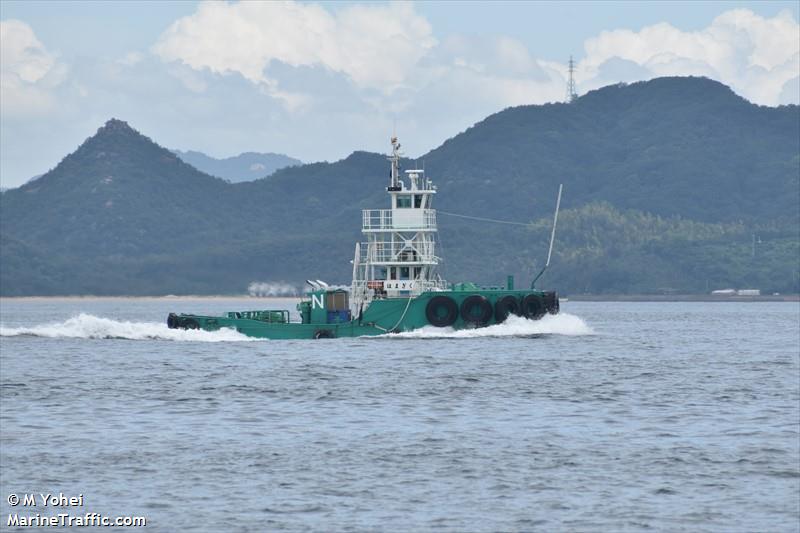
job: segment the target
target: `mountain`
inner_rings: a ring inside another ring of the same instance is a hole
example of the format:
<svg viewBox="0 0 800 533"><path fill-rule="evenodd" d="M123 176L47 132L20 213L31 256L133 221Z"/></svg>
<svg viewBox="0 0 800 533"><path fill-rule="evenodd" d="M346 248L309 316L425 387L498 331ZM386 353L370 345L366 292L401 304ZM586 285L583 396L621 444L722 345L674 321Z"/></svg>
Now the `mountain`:
<svg viewBox="0 0 800 533"><path fill-rule="evenodd" d="M203 174L151 140L135 131L123 121L112 119L53 169L41 177L5 193L2 202L2 232L50 253L84 256L105 256L119 254L134 256L142 253L167 252L183 241L183 236L164 231L165 227L189 225L209 230L217 225L206 213L221 214L215 198L226 194L229 186L224 180Z"/></svg>
<svg viewBox="0 0 800 533"><path fill-rule="evenodd" d="M424 156L426 163L448 185L460 182L470 187L458 187L446 197L445 205L469 205L475 210L487 213L497 205L497 190L508 192L502 208L513 212L528 211L532 200L537 213L549 207L559 183L566 184L565 207L579 206L592 201L605 201L623 209L635 209L663 216L680 216L706 222L772 219L778 217L798 218L798 169L800 165L800 124L797 105L772 108L753 105L720 83L703 78L662 78L628 85L609 86L586 94L573 104L552 104L511 108L491 116Z"/></svg>
<svg viewBox="0 0 800 533"><path fill-rule="evenodd" d="M302 165L301 161L282 154L246 152L235 156L222 159L217 159L197 151L185 151L175 150L174 152L180 159L207 174L225 179L233 183L258 179L271 175L276 171L285 167Z"/></svg>
<svg viewBox="0 0 800 533"><path fill-rule="evenodd" d="M719 83L701 78L662 78L647 82L607 87L582 96L575 103L512 107L489 117L421 157L438 190L441 268L446 279L498 283L509 273L522 283L542 266L557 185L564 182L565 191L553 264L542 283L565 292L653 292L666 289L693 292L730 286L797 292L800 287L800 110L797 105L769 108L752 105ZM51 171L35 181L0 195L0 292L5 295L40 294L141 294L242 293L251 281L301 282L307 278L348 283L354 242L360 238L360 209L385 207L388 164L383 155L358 151L338 162L293 166L276 171L269 179L232 184L201 172L121 121L112 119ZM528 222L524 227L447 216L449 212L481 218Z"/></svg>

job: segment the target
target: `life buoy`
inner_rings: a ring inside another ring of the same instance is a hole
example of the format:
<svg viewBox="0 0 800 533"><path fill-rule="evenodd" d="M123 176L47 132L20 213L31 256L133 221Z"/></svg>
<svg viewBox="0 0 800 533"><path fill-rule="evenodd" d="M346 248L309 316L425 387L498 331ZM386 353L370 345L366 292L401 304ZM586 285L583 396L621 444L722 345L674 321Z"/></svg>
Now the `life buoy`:
<svg viewBox="0 0 800 533"><path fill-rule="evenodd" d="M469 296L463 300L460 309L461 316L465 323L477 326L485 326L491 318L493 313L492 304L483 296L478 294Z"/></svg>
<svg viewBox="0 0 800 533"><path fill-rule="evenodd" d="M200 325L198 321L194 319L188 318L190 319L185 319L182 324L183 329L191 330L195 330L200 328Z"/></svg>
<svg viewBox="0 0 800 533"><path fill-rule="evenodd" d="M558 314L560 310L559 300L556 291L550 291L545 293L544 298L544 306L546 311L551 314Z"/></svg>
<svg viewBox="0 0 800 533"><path fill-rule="evenodd" d="M319 329L321 330L317 330L314 334L314 339L328 339L335 338L335 334L332 330L324 329Z"/></svg>
<svg viewBox="0 0 800 533"><path fill-rule="evenodd" d="M545 307L541 296L534 294L529 294L522 299L522 312L524 316L530 319L540 319L545 313Z"/></svg>
<svg viewBox="0 0 800 533"><path fill-rule="evenodd" d="M440 295L432 297L426 307L426 318L431 325L438 327L444 327L451 326L455 321L458 315L458 308L455 302L447 296Z"/></svg>
<svg viewBox="0 0 800 533"><path fill-rule="evenodd" d="M510 314L519 315L520 313L520 302L514 295L507 295L498 299L495 304L495 321L498 323L505 321Z"/></svg>

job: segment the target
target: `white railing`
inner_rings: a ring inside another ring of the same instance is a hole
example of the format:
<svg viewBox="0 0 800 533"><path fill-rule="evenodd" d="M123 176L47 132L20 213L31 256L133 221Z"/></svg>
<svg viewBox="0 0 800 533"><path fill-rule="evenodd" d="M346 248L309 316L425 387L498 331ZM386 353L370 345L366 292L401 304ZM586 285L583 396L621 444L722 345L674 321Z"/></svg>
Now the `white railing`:
<svg viewBox="0 0 800 533"><path fill-rule="evenodd" d="M370 243L364 242L360 244L359 262L363 264L369 263L373 264L378 263L392 263L399 262L403 263L430 264L438 264L438 258L433 253L433 242L419 249L412 249L405 247L400 243L395 243L394 250L391 243Z"/></svg>
<svg viewBox="0 0 800 533"><path fill-rule="evenodd" d="M400 231L419 230L436 230L436 211L432 209L415 209L401 210L397 213L398 217L393 217L393 210L389 209L379 209L377 210L363 210L362 214L363 220L362 230L396 230Z"/></svg>

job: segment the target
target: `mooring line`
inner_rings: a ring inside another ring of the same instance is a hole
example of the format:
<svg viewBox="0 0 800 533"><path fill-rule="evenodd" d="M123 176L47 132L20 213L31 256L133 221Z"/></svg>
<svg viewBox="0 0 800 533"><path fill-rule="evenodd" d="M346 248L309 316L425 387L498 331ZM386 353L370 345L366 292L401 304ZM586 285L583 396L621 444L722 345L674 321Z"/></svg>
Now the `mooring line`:
<svg viewBox="0 0 800 533"><path fill-rule="evenodd" d="M479 217L458 214L437 209L437 213L467 219L489 222L505 224L511 225L528 226L532 225L529 223L525 223L510 221Z"/></svg>

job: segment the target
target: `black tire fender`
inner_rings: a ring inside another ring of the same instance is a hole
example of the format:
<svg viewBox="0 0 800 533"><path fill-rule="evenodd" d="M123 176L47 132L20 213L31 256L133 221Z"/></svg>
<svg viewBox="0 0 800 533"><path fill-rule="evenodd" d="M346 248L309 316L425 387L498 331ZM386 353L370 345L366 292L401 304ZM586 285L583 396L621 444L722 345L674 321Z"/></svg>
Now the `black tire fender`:
<svg viewBox="0 0 800 533"><path fill-rule="evenodd" d="M527 294L522 301L522 313L526 318L533 319L540 319L546 312L542 296L535 294Z"/></svg>
<svg viewBox="0 0 800 533"><path fill-rule="evenodd" d="M495 320L498 324L504 322L510 314L519 315L521 314L521 308L519 299L512 295L507 295L498 299L495 304Z"/></svg>
<svg viewBox="0 0 800 533"><path fill-rule="evenodd" d="M545 292L544 299L544 306L547 313L554 314L558 314L560 310L560 306L558 296L556 291Z"/></svg>
<svg viewBox="0 0 800 533"><path fill-rule="evenodd" d="M335 338L335 334L332 330L326 329L321 329L314 332L314 339L330 339Z"/></svg>
<svg viewBox="0 0 800 533"><path fill-rule="evenodd" d="M443 295L433 296L426 306L426 318L431 325L438 327L445 327L450 326L456 321L458 314L458 307L452 298Z"/></svg>
<svg viewBox="0 0 800 533"><path fill-rule="evenodd" d="M480 326L485 326L490 320L493 314L493 309L491 304L484 296L475 294L469 296L462 301L460 308L461 317L465 323ZM478 313L475 312L477 309Z"/></svg>

